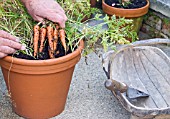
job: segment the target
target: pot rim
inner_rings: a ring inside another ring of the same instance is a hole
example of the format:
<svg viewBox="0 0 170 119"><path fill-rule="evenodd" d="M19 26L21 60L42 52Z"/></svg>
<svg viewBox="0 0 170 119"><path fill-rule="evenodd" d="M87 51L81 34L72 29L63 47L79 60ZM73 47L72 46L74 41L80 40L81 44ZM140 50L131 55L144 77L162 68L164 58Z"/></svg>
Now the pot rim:
<svg viewBox="0 0 170 119"><path fill-rule="evenodd" d="M120 8L112 7L105 3L105 0L102 0L102 4L104 4L106 6L111 9L120 10L125 10L132 11L144 9L148 7L149 7L150 2L148 1L150 0L146 0L147 2L148 3L144 6L140 8L130 9L126 9Z"/></svg>
<svg viewBox="0 0 170 119"><path fill-rule="evenodd" d="M50 65L62 63L68 61L73 58L80 54L81 53L83 48L84 48L84 41L82 40L80 40L80 44L76 50L71 53L66 55L67 56L63 56L58 58L43 60L30 60L18 58L13 57L13 59L11 56L7 56L1 59L2 60L7 61L5 62L10 62L10 63L12 62L16 64L27 65L36 65L34 66L38 65L36 66L41 65Z"/></svg>

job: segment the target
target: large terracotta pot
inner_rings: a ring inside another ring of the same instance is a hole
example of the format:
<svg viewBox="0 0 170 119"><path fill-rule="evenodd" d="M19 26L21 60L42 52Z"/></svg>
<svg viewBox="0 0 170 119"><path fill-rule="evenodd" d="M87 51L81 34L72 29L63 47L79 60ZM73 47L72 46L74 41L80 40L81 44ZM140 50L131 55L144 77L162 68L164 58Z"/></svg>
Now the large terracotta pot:
<svg viewBox="0 0 170 119"><path fill-rule="evenodd" d="M74 52L62 57L54 59L44 60L28 60L16 58L12 58L11 56L8 56L0 60L0 63L9 94L11 95L12 106L15 112L19 115L26 118L35 119L46 119L57 115L61 113L64 109L72 77L72 76L76 63L80 60L81 56L81 52L84 46L84 44L82 40L79 47Z"/></svg>
<svg viewBox="0 0 170 119"><path fill-rule="evenodd" d="M147 5L143 7L135 9L127 9L112 7L106 4L105 1L106 0L102 0L102 8L105 13L109 15L116 15L118 17L123 17L133 19L134 29L133 27L134 31L138 32L142 24L143 19L143 15L144 15L148 12L149 8L149 4L150 4L149 0L147 0Z"/></svg>

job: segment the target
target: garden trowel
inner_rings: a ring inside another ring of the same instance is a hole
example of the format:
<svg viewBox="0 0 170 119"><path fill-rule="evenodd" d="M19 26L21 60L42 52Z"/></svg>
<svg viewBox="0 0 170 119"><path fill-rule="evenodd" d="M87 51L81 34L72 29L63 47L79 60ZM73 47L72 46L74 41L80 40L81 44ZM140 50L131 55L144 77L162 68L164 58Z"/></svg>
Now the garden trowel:
<svg viewBox="0 0 170 119"><path fill-rule="evenodd" d="M127 92L126 93L127 97L131 99L134 99L142 97L148 97L149 95L147 92L141 91L132 87L127 86L126 84L112 79L108 79L107 81L106 79L105 86L106 88L110 90L115 92L116 93L120 92L121 93Z"/></svg>

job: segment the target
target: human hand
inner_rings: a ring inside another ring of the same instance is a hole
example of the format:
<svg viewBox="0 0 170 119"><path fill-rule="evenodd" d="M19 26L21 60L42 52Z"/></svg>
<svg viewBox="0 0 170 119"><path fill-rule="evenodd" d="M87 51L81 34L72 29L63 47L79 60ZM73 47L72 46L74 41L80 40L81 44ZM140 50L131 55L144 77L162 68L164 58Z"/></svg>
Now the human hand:
<svg viewBox="0 0 170 119"><path fill-rule="evenodd" d="M18 44L19 40L17 40L17 38L2 30L0 30L0 58L2 58L8 55L8 54L12 54L13 53L17 50L25 50L25 47L23 46L19 43Z"/></svg>
<svg viewBox="0 0 170 119"><path fill-rule="evenodd" d="M67 20L67 18L64 11L58 3L54 0L21 0L25 5L27 9L29 14L31 15L33 19L39 22L42 22L44 18L45 18L54 22L60 23L58 24L63 28L65 27L65 23Z"/></svg>

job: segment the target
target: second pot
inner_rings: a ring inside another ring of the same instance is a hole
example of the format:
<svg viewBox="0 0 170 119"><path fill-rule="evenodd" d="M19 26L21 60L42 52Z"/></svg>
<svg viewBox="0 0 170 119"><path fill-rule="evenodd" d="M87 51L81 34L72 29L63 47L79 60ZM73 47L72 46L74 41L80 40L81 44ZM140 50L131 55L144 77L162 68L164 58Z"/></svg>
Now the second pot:
<svg viewBox="0 0 170 119"><path fill-rule="evenodd" d="M147 4L143 7L134 9L127 9L112 7L106 4L105 1L106 0L102 0L102 8L105 13L109 15L114 15L118 17L122 17L130 19L133 19L133 27L134 31L138 32L139 31L142 24L143 18L144 15L148 12L149 8L149 4L150 4L149 0L147 0Z"/></svg>

